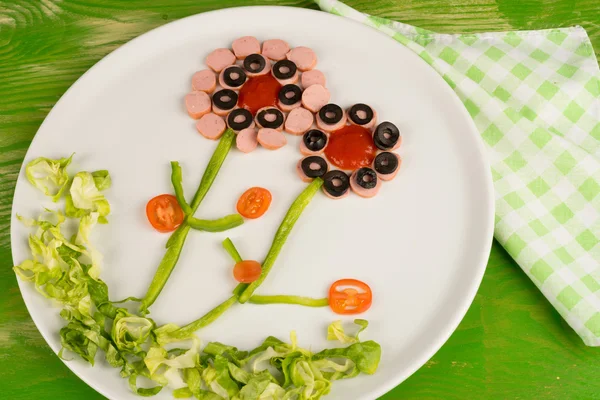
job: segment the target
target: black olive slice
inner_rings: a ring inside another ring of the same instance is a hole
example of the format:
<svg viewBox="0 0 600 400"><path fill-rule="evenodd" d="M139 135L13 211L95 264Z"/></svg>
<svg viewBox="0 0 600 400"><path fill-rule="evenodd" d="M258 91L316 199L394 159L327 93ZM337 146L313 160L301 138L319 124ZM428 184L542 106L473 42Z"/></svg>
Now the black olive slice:
<svg viewBox="0 0 600 400"><path fill-rule="evenodd" d="M397 170L399 164L398 158L394 153L386 152L382 152L375 157L374 164L374 169L379 173L383 175L391 174Z"/></svg>
<svg viewBox="0 0 600 400"><path fill-rule="evenodd" d="M295 63L289 60L282 60L275 63L273 67L272 72L273 76L278 79L288 79L293 77L297 73L297 68Z"/></svg>
<svg viewBox="0 0 600 400"><path fill-rule="evenodd" d="M301 101L302 91L299 86L293 84L289 84L283 86L280 90L278 97L282 104L287 105L292 105L297 103ZM291 96L289 95L291 92Z"/></svg>
<svg viewBox="0 0 600 400"><path fill-rule="evenodd" d="M303 172L307 177L312 178L321 177L327 173L328 169L328 165L326 161L322 157L316 156L310 156L304 158L301 162L301 167Z"/></svg>
<svg viewBox="0 0 600 400"><path fill-rule="evenodd" d="M251 54L246 57L243 62L243 66L245 70L251 73L259 73L263 71L266 67L266 63L265 59L262 55L258 54Z"/></svg>
<svg viewBox="0 0 600 400"><path fill-rule="evenodd" d="M243 69L238 66L230 66L225 69L223 75L223 80L225 84L231 87L237 88L241 86L245 83L246 79L246 74Z"/></svg>
<svg viewBox="0 0 600 400"><path fill-rule="evenodd" d="M355 124L359 125L363 125L368 124L372 120L374 115L373 111L371 107L363 103L359 103L352 106L348 112L348 116ZM366 117L362 118L358 115L359 111L365 112L365 116Z"/></svg>
<svg viewBox="0 0 600 400"><path fill-rule="evenodd" d="M377 176L376 172L372 169L367 167L362 167L356 171L356 183L360 186L365 189L371 189L375 187L377 183Z"/></svg>
<svg viewBox="0 0 600 400"><path fill-rule="evenodd" d="M284 122L284 118L283 114L279 109L275 108L270 108L260 111L257 115L257 121L262 127L267 128L276 129L282 126ZM273 120L266 119L268 115L272 115L274 117Z"/></svg>
<svg viewBox="0 0 600 400"><path fill-rule="evenodd" d="M343 111L339 105L333 104L327 104L320 109L318 114L320 118L324 123L329 124L335 124L341 121L343 116Z"/></svg>
<svg viewBox="0 0 600 400"><path fill-rule="evenodd" d="M326 192L333 197L339 197L343 195L348 191L350 186L349 179L348 175L341 171L337 170L333 170L326 173L322 178L324 181L323 187Z"/></svg>
<svg viewBox="0 0 600 400"><path fill-rule="evenodd" d="M374 142L377 147L382 150L388 150L393 148L398 142L400 135L398 128L392 123L386 121L379 124L375 130L374 137Z"/></svg>
<svg viewBox="0 0 600 400"><path fill-rule="evenodd" d="M212 99L214 105L220 109L225 110L229 110L234 108L238 100L238 96L236 92L232 90L228 89L223 89L214 93Z"/></svg>
<svg viewBox="0 0 600 400"><path fill-rule="evenodd" d="M314 151L319 151L323 149L327 144L328 139L327 135L323 132L317 129L311 129L303 135L303 141L305 145L309 150Z"/></svg>
<svg viewBox="0 0 600 400"><path fill-rule="evenodd" d="M247 110L242 108L232 110L227 117L227 123L230 128L236 131L239 131L247 128L251 126L253 120L251 112ZM236 122L236 118L240 116L244 117L244 120L240 122Z"/></svg>

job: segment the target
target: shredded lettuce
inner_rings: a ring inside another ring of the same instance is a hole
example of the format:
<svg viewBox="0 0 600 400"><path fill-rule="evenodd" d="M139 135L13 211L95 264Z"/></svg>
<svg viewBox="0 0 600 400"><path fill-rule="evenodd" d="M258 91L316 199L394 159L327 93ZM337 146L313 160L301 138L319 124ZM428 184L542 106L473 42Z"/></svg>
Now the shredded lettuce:
<svg viewBox="0 0 600 400"><path fill-rule="evenodd" d="M150 319L131 314L125 309L118 309L112 327L111 336L118 350L122 352L138 355L144 351L143 345L148 341L151 333L155 326L154 322Z"/></svg>
<svg viewBox="0 0 600 400"><path fill-rule="evenodd" d="M35 159L28 163L25 169L26 176L30 183L41 191L47 196L51 197L54 202L58 201L66 187L68 183L69 178L65 168L71 163L73 155L68 158L62 158L57 160L41 157Z"/></svg>
<svg viewBox="0 0 600 400"><path fill-rule="evenodd" d="M110 176L107 172L105 177L94 177L92 173L83 171L76 174L73 179L68 195L66 197L66 212L67 216L75 218L80 218L92 212L98 212L98 222L103 223L107 222L106 217L110 212L110 205L103 194L101 194L99 187L104 189L110 187ZM105 171L99 171L103 174Z"/></svg>
<svg viewBox="0 0 600 400"><path fill-rule="evenodd" d="M359 342L359 334L363 331L368 327L368 321L361 319L355 319L354 324L358 325L359 329L354 336L347 335L342 325L342 321L338 320L331 323L328 327L327 340L337 340L344 344L351 344Z"/></svg>

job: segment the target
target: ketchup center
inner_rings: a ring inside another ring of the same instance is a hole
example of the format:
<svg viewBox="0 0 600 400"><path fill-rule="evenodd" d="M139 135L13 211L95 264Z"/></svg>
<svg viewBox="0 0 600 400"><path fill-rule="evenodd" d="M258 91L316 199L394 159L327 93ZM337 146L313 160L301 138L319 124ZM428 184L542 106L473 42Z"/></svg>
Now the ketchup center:
<svg viewBox="0 0 600 400"><path fill-rule="evenodd" d="M260 108L272 106L276 106L278 103L278 95L282 85L269 73L264 75L252 77L248 79L241 89L238 95L238 106L247 109L254 115Z"/></svg>
<svg viewBox="0 0 600 400"><path fill-rule="evenodd" d="M346 170L352 170L363 167L370 166L375 158L377 150L374 144L371 132L366 128L356 125L349 125L331 133L327 147L325 149L325 154L331 163L341 169Z"/></svg>

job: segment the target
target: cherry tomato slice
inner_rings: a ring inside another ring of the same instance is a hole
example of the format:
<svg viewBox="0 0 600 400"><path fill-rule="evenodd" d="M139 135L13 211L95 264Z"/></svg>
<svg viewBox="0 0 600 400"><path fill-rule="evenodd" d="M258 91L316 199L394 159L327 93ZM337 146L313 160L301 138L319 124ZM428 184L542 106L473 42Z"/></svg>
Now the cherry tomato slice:
<svg viewBox="0 0 600 400"><path fill-rule="evenodd" d="M261 265L257 261L251 260L245 260L235 264L233 271L234 278L239 282L244 283L250 283L256 281L260 277L261 273Z"/></svg>
<svg viewBox="0 0 600 400"><path fill-rule="evenodd" d="M164 233L173 231L183 222L184 214L175 196L168 194L163 194L153 198L147 203L146 210L147 217L152 226L158 231Z"/></svg>
<svg viewBox="0 0 600 400"><path fill-rule="evenodd" d="M358 314L368 310L372 303L372 292L370 287L364 282L354 279L342 279L333 283L330 288L329 295L329 304L331 309L338 314Z"/></svg>
<svg viewBox="0 0 600 400"><path fill-rule="evenodd" d="M252 187L242 194L237 203L236 207L239 214L246 218L253 219L261 217L267 210L271 204L272 196L268 190L260 187Z"/></svg>

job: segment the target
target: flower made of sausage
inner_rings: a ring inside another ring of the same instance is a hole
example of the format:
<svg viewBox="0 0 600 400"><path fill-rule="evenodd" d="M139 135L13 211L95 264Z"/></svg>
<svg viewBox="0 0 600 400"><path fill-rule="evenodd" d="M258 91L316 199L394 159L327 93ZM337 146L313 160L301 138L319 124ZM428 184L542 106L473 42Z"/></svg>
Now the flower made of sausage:
<svg viewBox="0 0 600 400"><path fill-rule="evenodd" d="M287 135L300 136L300 151L304 157L297 163L297 173L303 181L309 182L318 177L324 179L323 190L328 197L336 199L345 197L352 191L364 198L374 197L379 191L383 181L393 180L401 165L401 158L395 151L401 144L401 135L396 125L386 121L378 124L378 116L375 110L367 104L357 103L345 109L338 105L330 102L331 94L326 85L325 74L316 69L317 57L312 49L302 46L291 48L288 43L280 39L271 39L260 43L254 36L244 36L233 41L231 49L217 48L206 57L207 69L196 72L192 78L192 92L186 95L185 103L188 114L196 120L196 128L203 137L214 140L218 139L228 127L237 133L236 146L242 153L250 153L260 146L269 150L279 149L288 143Z"/></svg>
<svg viewBox="0 0 600 400"><path fill-rule="evenodd" d="M237 133L236 142L237 148L244 153L253 152L259 145L270 150L278 149L287 144L286 133L297 136L304 134L318 123L317 111L329 101L329 92L325 86L325 76L321 71L314 69L317 63L317 57L313 50L303 46L291 48L288 43L280 39L271 39L260 43L254 36L244 36L233 41L230 48L218 48L208 54L205 61L208 68L195 73L192 78L192 92L185 96L185 103L188 114L197 121L196 128L202 136L216 141L228 127Z"/></svg>
<svg viewBox="0 0 600 400"><path fill-rule="evenodd" d="M398 172L401 162L400 156L392 151L401 146L401 137L398 128L391 122L383 122L377 125L377 113L369 106L360 102L345 110L337 104L330 103L321 106L316 115L316 127L303 134L299 147L303 157L298 163L296 168L299 176L304 182L309 182L318 177L324 179L323 190L329 198L338 199L346 197L351 191L364 198L374 197L379 191L383 181L388 181L394 178Z"/></svg>

